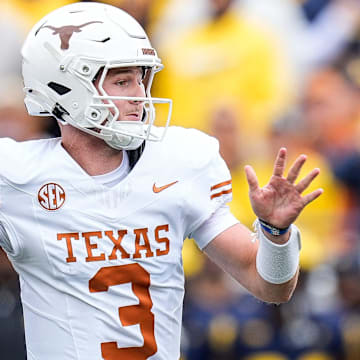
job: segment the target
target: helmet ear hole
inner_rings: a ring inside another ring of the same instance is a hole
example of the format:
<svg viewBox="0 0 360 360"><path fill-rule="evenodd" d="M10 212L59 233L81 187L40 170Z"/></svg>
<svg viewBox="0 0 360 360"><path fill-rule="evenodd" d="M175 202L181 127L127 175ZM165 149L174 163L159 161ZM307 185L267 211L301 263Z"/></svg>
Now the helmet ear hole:
<svg viewBox="0 0 360 360"><path fill-rule="evenodd" d="M94 85L97 80L98 79L100 78L102 73L104 69L104 67L103 67L99 68L99 69L92 80L92 82Z"/></svg>
<svg viewBox="0 0 360 360"><path fill-rule="evenodd" d="M145 89L148 89L149 84L151 76L151 68L149 67L143 67L143 77L142 81L144 85Z"/></svg>

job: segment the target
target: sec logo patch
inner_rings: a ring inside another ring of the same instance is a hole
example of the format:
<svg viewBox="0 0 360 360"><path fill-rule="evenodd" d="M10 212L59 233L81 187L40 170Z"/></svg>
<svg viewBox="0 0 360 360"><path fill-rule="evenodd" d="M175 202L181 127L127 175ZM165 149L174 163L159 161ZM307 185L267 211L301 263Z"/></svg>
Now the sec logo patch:
<svg viewBox="0 0 360 360"><path fill-rule="evenodd" d="M41 187L38 193L38 200L40 204L44 209L52 211L57 210L64 204L66 198L64 189L59 185L55 183L47 183Z"/></svg>

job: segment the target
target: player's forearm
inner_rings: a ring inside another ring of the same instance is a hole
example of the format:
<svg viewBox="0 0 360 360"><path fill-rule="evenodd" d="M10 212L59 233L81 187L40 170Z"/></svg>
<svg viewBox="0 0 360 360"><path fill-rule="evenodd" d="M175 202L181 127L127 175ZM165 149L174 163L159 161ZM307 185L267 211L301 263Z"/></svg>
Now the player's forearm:
<svg viewBox="0 0 360 360"><path fill-rule="evenodd" d="M289 300L296 286L298 267L298 261L297 254L299 245L297 236L298 234L296 227L292 228L293 232L278 236L276 241L280 243L274 245L275 249L271 249L272 245L271 240L267 239L270 244L270 250L266 242L261 245L262 238L255 240L254 235L248 228L241 224L236 224L219 235L212 241L207 246L204 250L207 255L220 267L229 274L252 293L256 297L266 302L279 303L285 302ZM291 260L289 264L288 258L290 254ZM279 250L280 254L275 253ZM262 230L258 228L257 232Z"/></svg>
<svg viewBox="0 0 360 360"><path fill-rule="evenodd" d="M299 270L297 270L294 276L290 280L285 283L279 284L274 284L269 282L265 280L258 274L257 285L258 283L257 289L254 295L265 302L271 303L275 303L277 304L286 302L290 300L296 287L298 276Z"/></svg>

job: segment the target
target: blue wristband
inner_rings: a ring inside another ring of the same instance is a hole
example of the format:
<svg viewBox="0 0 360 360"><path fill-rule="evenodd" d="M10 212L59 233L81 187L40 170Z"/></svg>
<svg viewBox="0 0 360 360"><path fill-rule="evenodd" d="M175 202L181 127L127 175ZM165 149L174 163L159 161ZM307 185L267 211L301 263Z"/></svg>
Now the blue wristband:
<svg viewBox="0 0 360 360"><path fill-rule="evenodd" d="M279 236L286 233L289 229L290 229L291 225L289 227L285 228L278 228L270 224L263 220L259 219L259 223L260 223L262 229L263 229L268 233L274 236Z"/></svg>

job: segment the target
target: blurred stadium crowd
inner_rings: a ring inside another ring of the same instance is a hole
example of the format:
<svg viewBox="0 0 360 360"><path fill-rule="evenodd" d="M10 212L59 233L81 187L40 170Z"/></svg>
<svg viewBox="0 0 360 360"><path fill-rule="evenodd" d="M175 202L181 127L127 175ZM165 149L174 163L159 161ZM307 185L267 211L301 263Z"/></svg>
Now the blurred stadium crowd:
<svg viewBox="0 0 360 360"><path fill-rule="evenodd" d="M221 152L232 173L234 199L231 205L232 211L242 222L251 227L254 220L247 194L248 190L243 168L246 163L252 164L263 186L271 174L273 159L280 145L288 147L290 159L301 153L309 155L304 173L311 168L320 166L321 174L313 186L326 190L320 199L307 207L297 222L302 231L301 274L298 287L291 301L281 306L264 304L251 296L203 256L191 240L186 240L183 253L186 273L186 290L182 344L183 360L360 360L360 0L106 0L105 2L127 10L144 26L166 67L154 82L153 95L172 98L175 102L171 124L198 128L218 138ZM2 53L0 61L0 135L22 140L59 135L56 123L53 119L29 118L24 109L20 69L21 65L20 48L27 32L34 23L52 9L74 1L68 0L0 0L0 34ZM0 253L0 359L25 360L21 307L17 279L5 255Z"/></svg>

